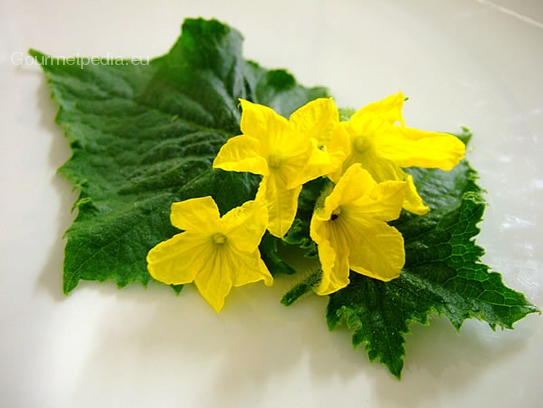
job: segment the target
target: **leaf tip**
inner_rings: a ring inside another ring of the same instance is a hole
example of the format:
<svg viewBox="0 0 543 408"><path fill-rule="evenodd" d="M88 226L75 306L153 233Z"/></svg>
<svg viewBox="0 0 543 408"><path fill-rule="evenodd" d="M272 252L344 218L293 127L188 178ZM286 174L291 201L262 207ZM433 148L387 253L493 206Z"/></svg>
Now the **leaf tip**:
<svg viewBox="0 0 543 408"><path fill-rule="evenodd" d="M470 130L470 129L464 126L461 126L462 133L455 135L466 145L468 145L473 135L473 134Z"/></svg>
<svg viewBox="0 0 543 408"><path fill-rule="evenodd" d="M76 288L79 282L78 278L73 279L69 279L65 276L64 275L63 288L63 293L68 296L70 292Z"/></svg>
<svg viewBox="0 0 543 408"><path fill-rule="evenodd" d="M184 287L184 285L175 285L171 284L170 286L175 292L176 296L179 296L180 293Z"/></svg>
<svg viewBox="0 0 543 408"><path fill-rule="evenodd" d="M33 57L35 58L38 57L46 55L35 49L31 48L28 50L28 54Z"/></svg>

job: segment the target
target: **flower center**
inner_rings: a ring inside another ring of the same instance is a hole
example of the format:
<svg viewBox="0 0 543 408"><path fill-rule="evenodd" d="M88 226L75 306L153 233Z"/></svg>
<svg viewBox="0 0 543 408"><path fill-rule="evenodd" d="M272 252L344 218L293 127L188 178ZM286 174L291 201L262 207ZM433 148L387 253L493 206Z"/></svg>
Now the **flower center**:
<svg viewBox="0 0 543 408"><path fill-rule="evenodd" d="M226 241L226 237L224 234L220 233L215 233L212 238L214 244L217 245L221 245L222 247Z"/></svg>
<svg viewBox="0 0 543 408"><path fill-rule="evenodd" d="M330 218L331 221L335 221L339 216L341 212L341 210L339 207L333 211Z"/></svg>
<svg viewBox="0 0 543 408"><path fill-rule="evenodd" d="M354 140L354 148L358 153L362 153L366 151L371 147L372 143L369 137L361 135L362 136L357 136Z"/></svg>
<svg viewBox="0 0 543 408"><path fill-rule="evenodd" d="M277 154L270 154L268 158L268 165L270 169L277 169L281 167L282 160L281 159Z"/></svg>

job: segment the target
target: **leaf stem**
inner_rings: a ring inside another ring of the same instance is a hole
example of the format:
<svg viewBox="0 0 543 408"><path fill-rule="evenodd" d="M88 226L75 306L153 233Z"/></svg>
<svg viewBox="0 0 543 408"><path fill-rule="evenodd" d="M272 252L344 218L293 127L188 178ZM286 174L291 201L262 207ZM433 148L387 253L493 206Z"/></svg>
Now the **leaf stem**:
<svg viewBox="0 0 543 408"><path fill-rule="evenodd" d="M297 284L285 294L281 300L281 303L286 306L290 306L302 296L310 291L320 282L322 274L322 270L319 268L318 270L312 273L303 280Z"/></svg>

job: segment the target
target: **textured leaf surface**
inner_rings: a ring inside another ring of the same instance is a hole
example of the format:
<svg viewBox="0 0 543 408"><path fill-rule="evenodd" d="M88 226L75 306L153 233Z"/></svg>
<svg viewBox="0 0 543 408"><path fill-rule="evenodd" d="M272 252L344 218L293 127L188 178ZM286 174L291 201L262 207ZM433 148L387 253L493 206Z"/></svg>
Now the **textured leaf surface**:
<svg viewBox="0 0 543 408"><path fill-rule="evenodd" d="M239 133L238 97L271 106L285 116L310 100L328 95L323 88L310 89L300 86L290 74L282 70L267 70L243 59L241 52L242 38L240 33L218 21L185 20L181 36L168 54L145 65L136 65L129 62L80 66L78 59L70 65L32 50L31 54L41 61L54 99L60 106L56 120L63 128L71 143L73 156L60 170L80 189L77 218L66 233L64 276L64 292L69 293L82 280L113 280L121 287L136 280L146 285L151 278L146 269L146 254L153 246L179 232L170 225L169 214L172 202L195 196L212 195L223 212L253 197L259 179L249 175L210 170L212 160L226 139ZM268 238L263 249L273 261L275 244ZM276 260L271 269L277 272L292 271Z"/></svg>

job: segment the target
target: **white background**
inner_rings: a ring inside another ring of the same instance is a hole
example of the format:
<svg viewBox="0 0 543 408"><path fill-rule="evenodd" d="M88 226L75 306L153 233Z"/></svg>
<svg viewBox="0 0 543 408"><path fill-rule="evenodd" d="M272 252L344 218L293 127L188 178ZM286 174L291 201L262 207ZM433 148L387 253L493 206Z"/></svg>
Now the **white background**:
<svg viewBox="0 0 543 408"><path fill-rule="evenodd" d="M543 318L536 313L517 323L515 331L493 331L484 323L469 320L458 335L446 319L434 319L429 327L416 325L407 337L405 366L400 383L382 365L370 363L361 348L353 351L347 330L328 332L324 315L327 299L311 296L287 309L278 303L290 282L280 277L271 290L258 283L234 290L219 316L188 286L178 298L166 287L152 284L147 290L137 284L118 291L113 283L84 282L67 297L62 294L63 234L75 216L69 212L76 197L71 184L54 172L71 156L60 128L53 123L57 107L51 100L40 67L13 65L13 53L25 53L31 47L56 56L70 55L152 57L166 53L177 38L184 17L215 17L240 30L246 36L244 55L270 68L287 67L305 86L327 85L339 106L359 107L401 90L410 98L403 112L408 126L455 132L464 124L475 133L468 157L481 176L489 204L478 241L488 251L483 260L501 273L507 285L525 293L530 301L543 307L543 255L541 239L543 188L543 88L543 3L538 0L484 0L302 1L94 1L0 1L0 6L0 407L537 407L541 406Z"/></svg>

